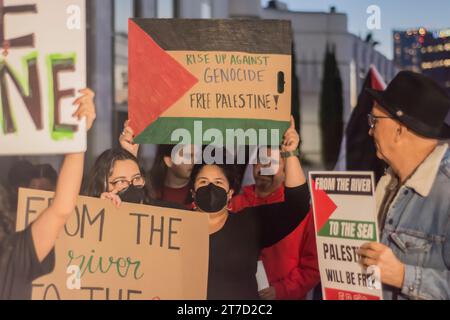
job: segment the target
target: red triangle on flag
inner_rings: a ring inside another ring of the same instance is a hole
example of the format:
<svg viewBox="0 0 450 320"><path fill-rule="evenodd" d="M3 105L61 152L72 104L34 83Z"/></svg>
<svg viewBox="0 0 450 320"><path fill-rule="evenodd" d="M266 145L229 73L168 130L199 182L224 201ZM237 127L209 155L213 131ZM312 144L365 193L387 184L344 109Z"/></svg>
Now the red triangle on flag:
<svg viewBox="0 0 450 320"><path fill-rule="evenodd" d="M129 24L129 95L128 99L130 124L136 136L138 135L175 103L198 82L198 79L187 70L183 66L167 53L140 27L130 19Z"/></svg>
<svg viewBox="0 0 450 320"><path fill-rule="evenodd" d="M316 221L316 232L319 232L328 220L332 214L337 208L337 206L331 199L325 191L316 188L316 184L313 178L311 181L311 189L312 189L314 205Z"/></svg>
<svg viewBox="0 0 450 320"><path fill-rule="evenodd" d="M384 80L374 65L371 65L370 68L371 84L371 88L376 90L380 90L381 91L386 89L386 84Z"/></svg>

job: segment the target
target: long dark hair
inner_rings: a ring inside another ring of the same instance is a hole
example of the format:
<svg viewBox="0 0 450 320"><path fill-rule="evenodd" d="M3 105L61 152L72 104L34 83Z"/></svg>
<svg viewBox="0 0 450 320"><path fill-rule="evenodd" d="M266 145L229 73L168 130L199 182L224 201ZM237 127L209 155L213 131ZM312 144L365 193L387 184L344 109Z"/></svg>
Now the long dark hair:
<svg viewBox="0 0 450 320"><path fill-rule="evenodd" d="M168 168L164 161L164 157L170 157L173 149L175 145L163 144L158 145L157 151L155 157L154 163L152 167L148 173L149 179L151 182L151 194L152 198L158 199L162 199L165 180L167 174Z"/></svg>
<svg viewBox="0 0 450 320"><path fill-rule="evenodd" d="M145 177L144 171L137 158L133 155L127 151L121 148L113 148L105 151L97 158L94 165L90 171L90 173L84 189L84 195L95 197L99 197L103 192L107 192L108 188L108 179L112 172L115 162L119 160L130 160L134 161L139 168L141 175ZM148 194L148 183L146 183L145 187L146 194Z"/></svg>

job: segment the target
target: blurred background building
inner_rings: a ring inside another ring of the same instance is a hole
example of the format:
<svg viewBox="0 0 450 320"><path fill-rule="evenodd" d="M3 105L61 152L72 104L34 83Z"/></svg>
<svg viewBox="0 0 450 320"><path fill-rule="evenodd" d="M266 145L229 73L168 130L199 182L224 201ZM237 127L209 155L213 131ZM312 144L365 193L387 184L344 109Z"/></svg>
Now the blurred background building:
<svg viewBox="0 0 450 320"><path fill-rule="evenodd" d="M394 30L394 62L399 69L420 72L432 78L441 84L450 93L450 29L434 30L428 30L424 28L420 28L403 31Z"/></svg>
<svg viewBox="0 0 450 320"><path fill-rule="evenodd" d="M356 106L357 98L362 86L365 77L371 64L375 65L386 81L390 81L395 75L397 71L393 62L376 50L374 43L350 33L348 29L348 19L346 14L338 12L336 8L332 7L329 12L296 12L290 11L280 2L273 1L269 3L269 7L262 10L261 17L265 19L284 19L291 20L294 34L294 41L296 56L296 71L300 82L301 132L303 143L303 152L313 166L321 166L321 145L320 140L321 134L319 126L319 111L321 87L321 82L323 74L323 63L327 46L334 46L343 86L344 116L344 125L349 118L352 108Z"/></svg>

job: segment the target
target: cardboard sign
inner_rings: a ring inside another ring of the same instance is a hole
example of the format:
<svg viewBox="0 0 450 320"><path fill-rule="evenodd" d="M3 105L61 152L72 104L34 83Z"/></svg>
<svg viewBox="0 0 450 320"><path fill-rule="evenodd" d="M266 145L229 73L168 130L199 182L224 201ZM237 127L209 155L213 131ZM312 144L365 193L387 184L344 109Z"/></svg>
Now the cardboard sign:
<svg viewBox="0 0 450 320"><path fill-rule="evenodd" d="M207 145L211 139L203 136L203 131L214 128L226 138L228 129L279 130L279 141L289 126L291 110L291 53L292 39L290 22L270 20L237 20L129 19L129 114L130 124L136 134L135 142L139 143L176 144L180 142L177 136L171 134L178 129L185 129L191 136L200 135L196 140ZM188 145L194 141L182 141Z"/></svg>
<svg viewBox="0 0 450 320"><path fill-rule="evenodd" d="M86 87L86 51L85 0L60 0L56 1L40 0L1 0L0 5L0 94L1 98L0 109L0 155L41 154L79 152L86 151L86 133L84 121L79 122L71 117L76 108L72 104L76 97L78 90Z"/></svg>
<svg viewBox="0 0 450 320"><path fill-rule="evenodd" d="M377 300L382 299L381 284L376 280L379 275L376 269L369 268L365 270L358 262L361 257L356 253L362 244L369 242L379 242L374 191L374 180L372 172L310 172L309 177L313 206L320 274L324 300Z"/></svg>
<svg viewBox="0 0 450 320"><path fill-rule="evenodd" d="M55 246L56 262L54 271L50 274L42 277L33 282L32 299L122 300L153 299L206 299L209 251L208 217L203 214L188 211L124 203L118 209L108 200L79 196L76 208L57 241ZM20 188L17 222L17 230L22 230L44 210L52 199L54 193Z"/></svg>

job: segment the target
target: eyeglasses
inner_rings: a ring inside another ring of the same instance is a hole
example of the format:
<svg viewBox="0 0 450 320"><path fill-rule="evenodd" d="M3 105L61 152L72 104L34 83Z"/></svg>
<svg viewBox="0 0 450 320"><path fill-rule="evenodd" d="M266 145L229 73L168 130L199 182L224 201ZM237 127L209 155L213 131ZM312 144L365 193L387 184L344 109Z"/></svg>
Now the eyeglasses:
<svg viewBox="0 0 450 320"><path fill-rule="evenodd" d="M109 182L114 188L115 189L119 189L121 190L126 189L131 185L132 185L137 188L143 188L145 184L145 179L140 175L134 177L131 181L126 179L120 178Z"/></svg>
<svg viewBox="0 0 450 320"><path fill-rule="evenodd" d="M368 122L370 129L372 129L374 128L376 124L379 119L391 119L394 117L388 116L374 116L374 115L370 113L366 116L368 116Z"/></svg>

